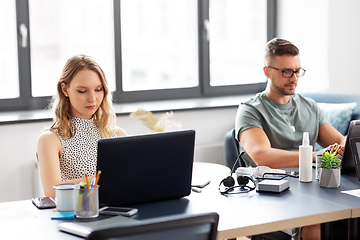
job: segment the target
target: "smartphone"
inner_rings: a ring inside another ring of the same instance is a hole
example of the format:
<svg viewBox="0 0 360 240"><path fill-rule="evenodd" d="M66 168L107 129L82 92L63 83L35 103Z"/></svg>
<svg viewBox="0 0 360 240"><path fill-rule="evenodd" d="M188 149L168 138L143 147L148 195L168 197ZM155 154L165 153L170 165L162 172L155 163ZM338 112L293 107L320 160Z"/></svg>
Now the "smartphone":
<svg viewBox="0 0 360 240"><path fill-rule="evenodd" d="M116 207L112 207L106 206L98 210L100 214L113 215L120 215L129 217L135 215L138 211L138 209L134 208L130 208Z"/></svg>
<svg viewBox="0 0 360 240"><path fill-rule="evenodd" d="M298 178L299 176L299 172L298 171L286 170L285 173L290 176L293 177Z"/></svg>
<svg viewBox="0 0 360 240"><path fill-rule="evenodd" d="M32 201L35 206L39 209L55 208L56 207L56 203L54 198L50 197L40 197L36 198L32 198Z"/></svg>
<svg viewBox="0 0 360 240"><path fill-rule="evenodd" d="M210 182L210 180L208 180L200 184L196 184L190 186L192 187L203 188L209 184Z"/></svg>

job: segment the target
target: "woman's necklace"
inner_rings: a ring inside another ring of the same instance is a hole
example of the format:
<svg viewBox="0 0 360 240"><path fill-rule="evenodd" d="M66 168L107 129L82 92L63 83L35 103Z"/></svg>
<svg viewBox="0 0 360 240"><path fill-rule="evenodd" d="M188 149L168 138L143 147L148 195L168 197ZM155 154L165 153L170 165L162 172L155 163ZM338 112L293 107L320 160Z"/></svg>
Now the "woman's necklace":
<svg viewBox="0 0 360 240"><path fill-rule="evenodd" d="M281 109L277 107L275 103L268 97L270 101L275 108L279 110L282 115L284 119L290 126L293 132L297 131L296 130L294 124L294 119L293 110L294 108L293 103L292 101L291 114L292 118L292 122L289 121L287 117Z"/></svg>

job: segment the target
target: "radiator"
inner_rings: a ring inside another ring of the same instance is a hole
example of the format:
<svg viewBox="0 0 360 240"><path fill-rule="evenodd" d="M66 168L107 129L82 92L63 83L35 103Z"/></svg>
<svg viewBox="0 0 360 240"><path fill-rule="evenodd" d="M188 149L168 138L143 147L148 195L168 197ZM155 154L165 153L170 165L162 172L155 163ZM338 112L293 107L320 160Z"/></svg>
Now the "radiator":
<svg viewBox="0 0 360 240"><path fill-rule="evenodd" d="M224 146L223 144L215 144L211 145L195 146L194 159L194 161L199 162L205 162L216 163L224 165L226 165Z"/></svg>
<svg viewBox="0 0 360 240"><path fill-rule="evenodd" d="M39 166L37 160L35 160L33 175L33 196L36 197L41 197L45 196L42 185L41 180L39 169Z"/></svg>

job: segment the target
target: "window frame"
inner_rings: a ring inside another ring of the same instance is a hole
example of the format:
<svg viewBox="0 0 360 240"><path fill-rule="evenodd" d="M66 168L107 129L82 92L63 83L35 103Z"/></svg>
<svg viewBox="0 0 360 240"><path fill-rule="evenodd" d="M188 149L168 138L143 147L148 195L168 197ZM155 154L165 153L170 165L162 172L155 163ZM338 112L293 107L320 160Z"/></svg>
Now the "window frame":
<svg viewBox="0 0 360 240"><path fill-rule="evenodd" d="M203 91L205 96L217 96L236 95L254 93L264 90L266 86L266 82L246 84L242 84L221 86L210 86L210 52L209 43L206 39L206 31L203 26L203 32L202 36L203 40L203 49L202 58L204 63L202 67L203 77L198 81L202 81L203 87ZM276 12L277 0L267 0L267 39L268 41L276 36ZM206 1L202 1L207 5L202 9L207 11L202 12L203 18L198 22L202 23L206 20L209 20L209 0Z"/></svg>
<svg viewBox="0 0 360 240"><path fill-rule="evenodd" d="M199 84L197 87L173 89L165 89L124 92L122 89L122 73L121 68L122 64L121 53L121 37L120 14L121 0L114 0L114 16L115 62L116 90L113 94L115 103L123 103L162 100L209 97L248 94L255 93L264 90L266 85L265 81L261 83L220 86L210 86L209 51L209 43L206 38L207 33L203 23L209 19L209 0L197 0L198 10L198 54ZM29 23L29 0L16 0L16 15L19 76L19 88L20 97L13 99L0 99L0 112L39 109L47 108L51 100L51 96L39 97L32 97L31 92L31 84L30 37L31 31ZM276 28L277 0L267 0L267 40L273 39L276 35ZM21 39L19 28L20 24L25 24L28 29L27 47L23 49L20 43Z"/></svg>

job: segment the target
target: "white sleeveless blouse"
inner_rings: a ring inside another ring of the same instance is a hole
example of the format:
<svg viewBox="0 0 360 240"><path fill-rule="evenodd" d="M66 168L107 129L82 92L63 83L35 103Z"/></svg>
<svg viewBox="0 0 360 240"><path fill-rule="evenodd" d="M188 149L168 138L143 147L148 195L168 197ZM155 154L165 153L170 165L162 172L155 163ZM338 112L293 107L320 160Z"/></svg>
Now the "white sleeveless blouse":
<svg viewBox="0 0 360 240"><path fill-rule="evenodd" d="M89 176L96 174L97 154L97 143L102 137L100 129L94 123L93 119L81 119L76 117L72 117L72 121L75 125L76 129L76 133L74 137L70 139L66 139L58 134L61 141L62 147L62 151L61 155L59 159L60 162L61 178L62 181L71 180L80 178L84 178L86 173ZM114 131L112 133L112 137L118 137Z"/></svg>

